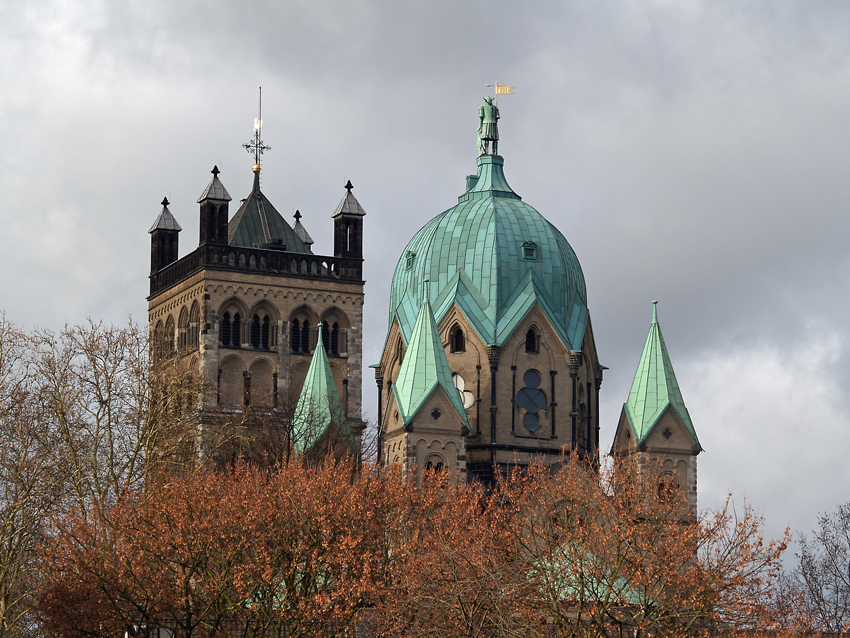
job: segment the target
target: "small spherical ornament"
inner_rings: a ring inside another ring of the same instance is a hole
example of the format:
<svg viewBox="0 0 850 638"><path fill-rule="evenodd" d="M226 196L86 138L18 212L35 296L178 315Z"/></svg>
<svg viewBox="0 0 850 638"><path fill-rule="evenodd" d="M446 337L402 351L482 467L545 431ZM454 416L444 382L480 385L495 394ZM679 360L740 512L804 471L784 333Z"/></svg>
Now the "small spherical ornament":
<svg viewBox="0 0 850 638"><path fill-rule="evenodd" d="M254 173L259 173L261 169L260 165L258 164L254 164L252 169Z"/></svg>

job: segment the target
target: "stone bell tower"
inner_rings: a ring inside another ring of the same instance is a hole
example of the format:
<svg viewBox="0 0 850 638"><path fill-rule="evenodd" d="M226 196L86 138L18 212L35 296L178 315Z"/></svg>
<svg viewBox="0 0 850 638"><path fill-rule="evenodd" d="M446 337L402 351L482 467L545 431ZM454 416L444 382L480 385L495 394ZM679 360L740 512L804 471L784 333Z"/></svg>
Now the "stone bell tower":
<svg viewBox="0 0 850 638"><path fill-rule="evenodd" d="M214 166L211 179L199 198L199 245L178 259L177 234L181 229L165 202L151 230L151 259L149 319L160 353L174 353L200 373L207 388L200 416L203 425L237 417L247 424L261 418L278 425L291 445L290 422L320 338L327 376L333 380L338 400L335 414L342 414L347 428L358 435L351 438L352 453L359 450L359 434L362 430L362 325L364 293L362 240L364 211L347 183L345 195L332 216L336 235L333 256L314 254L312 241L297 212L294 227L285 220L260 189L261 155L268 148L260 138L261 127L255 128L253 141L245 145L254 156L251 190L231 218L229 212L230 196Z"/></svg>

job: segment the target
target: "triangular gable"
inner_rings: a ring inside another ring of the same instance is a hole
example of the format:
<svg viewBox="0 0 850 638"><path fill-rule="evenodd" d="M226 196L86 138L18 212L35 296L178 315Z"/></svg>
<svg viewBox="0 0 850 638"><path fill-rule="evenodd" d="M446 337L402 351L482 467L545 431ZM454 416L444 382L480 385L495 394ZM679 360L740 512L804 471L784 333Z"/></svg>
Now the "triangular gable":
<svg viewBox="0 0 850 638"><path fill-rule="evenodd" d="M432 314L430 304L426 301L421 308L404 356L397 378L392 388L403 421L406 426L438 385L441 387L467 428L469 424L460 394L453 384L451 373L436 323Z"/></svg>

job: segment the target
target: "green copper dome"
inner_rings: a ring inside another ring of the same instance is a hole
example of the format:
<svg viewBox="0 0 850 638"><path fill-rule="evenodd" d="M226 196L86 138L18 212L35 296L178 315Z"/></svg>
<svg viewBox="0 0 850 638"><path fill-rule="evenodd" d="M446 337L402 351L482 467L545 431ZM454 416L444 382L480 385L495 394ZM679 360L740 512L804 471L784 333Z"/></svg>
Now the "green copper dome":
<svg viewBox="0 0 850 638"><path fill-rule="evenodd" d="M576 255L560 231L512 191L503 174L503 158L496 155L483 155L478 158L478 175L467 177L467 191L459 199L459 203L428 222L409 242L396 267L391 288L390 325L396 317L408 343L426 290L438 322L456 302L487 346L502 346L535 303L540 306L568 348L580 351L588 316L584 276Z"/></svg>

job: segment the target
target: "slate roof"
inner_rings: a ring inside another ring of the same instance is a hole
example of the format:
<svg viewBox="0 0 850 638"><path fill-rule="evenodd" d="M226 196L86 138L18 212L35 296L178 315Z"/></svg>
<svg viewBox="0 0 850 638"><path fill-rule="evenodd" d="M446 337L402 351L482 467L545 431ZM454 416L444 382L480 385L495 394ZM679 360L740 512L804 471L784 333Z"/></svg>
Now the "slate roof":
<svg viewBox="0 0 850 638"><path fill-rule="evenodd" d="M365 211L354 196L352 192L353 186L349 180L345 186L347 193L336 208L332 216L335 217L340 214L350 214L354 215L365 216Z"/></svg>
<svg viewBox="0 0 850 638"><path fill-rule="evenodd" d="M681 393L657 318L657 302L653 301L653 318L645 346L624 409L638 445L642 444L667 408L671 406L682 422L698 448L702 450L695 430Z"/></svg>
<svg viewBox="0 0 850 638"><path fill-rule="evenodd" d="M300 211L296 210L295 217L296 221L293 227L295 233L308 247L315 243L301 222L301 217Z"/></svg>
<svg viewBox="0 0 850 638"><path fill-rule="evenodd" d="M219 171L215 165L212 171L213 177L211 181L196 202L200 203L208 199L222 201L231 201L231 198L222 183L218 177Z"/></svg>
<svg viewBox="0 0 850 638"><path fill-rule="evenodd" d="M403 423L406 427L410 423L425 402L438 386L442 388L468 430L469 424L460 393L453 383L452 376L435 320L427 298L422 304L396 380L392 387Z"/></svg>
<svg viewBox="0 0 850 638"><path fill-rule="evenodd" d="M298 400L292 422L292 437L296 451L303 454L310 453L333 425L335 429L335 435L348 444L350 449L354 450L354 438L348 426L324 346L321 331L322 327L319 325L317 344Z"/></svg>
<svg viewBox="0 0 850 638"><path fill-rule="evenodd" d="M487 346L502 346L534 304L538 304L570 350L581 350L588 317L584 276L576 255L560 231L510 189L504 176L502 156L485 155L478 158L478 175L467 177L467 192L459 197L459 203L431 220L411 239L397 264L392 284L389 324L397 317L404 338L409 339L423 294L419 283L428 279L427 296L439 321L456 302ZM525 256L526 246L533 254L532 259Z"/></svg>
<svg viewBox="0 0 850 638"><path fill-rule="evenodd" d="M168 230L181 231L182 229L168 208L169 201L165 197L162 202L163 207L155 221L149 230L149 233L153 233L156 230Z"/></svg>
<svg viewBox="0 0 850 638"><path fill-rule="evenodd" d="M259 189L258 180L255 177L255 185L251 194L242 204L228 224L228 244L235 246L264 248L270 245L289 252L312 254L310 247L299 237Z"/></svg>

